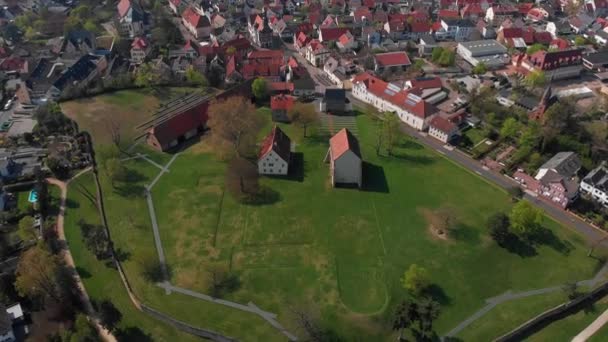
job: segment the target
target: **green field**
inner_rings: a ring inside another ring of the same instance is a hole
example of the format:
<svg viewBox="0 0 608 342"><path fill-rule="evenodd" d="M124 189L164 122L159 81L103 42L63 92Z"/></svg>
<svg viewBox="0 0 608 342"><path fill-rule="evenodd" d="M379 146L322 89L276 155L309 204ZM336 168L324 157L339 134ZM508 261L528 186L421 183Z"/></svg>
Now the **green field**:
<svg viewBox="0 0 608 342"><path fill-rule="evenodd" d="M390 324L395 307L406 295L399 280L409 265L416 263L428 269L434 282L433 293L442 305L442 314L434 326L439 334L445 333L484 305L484 299L498 295L510 289L516 291L540 288L592 277L598 266L596 260L586 257L585 243L581 237L547 219L545 224L554 234L553 244L538 247L536 256L522 257L498 247L491 241L484 227L485 218L497 211L507 211L512 204L505 193L407 138L392 157L375 156L375 126L366 116L357 116L357 123L364 161L365 188L361 190L330 188L327 164L322 162L328 147L325 139L302 139L300 131L290 126L281 126L297 143L297 150L303 158L303 179L264 178L262 184L274 192L273 200L261 205L241 205L224 191L224 164L198 145L181 154L152 190L162 240L174 285L208 293L210 265L223 264L239 275L240 287L226 298L241 303L253 302L264 310L277 313L279 321L291 331L296 331L290 312L291 307L313 307L327 327L346 340L393 340ZM114 188L104 179L105 202L115 247L128 256L123 263L135 291L144 302L187 322L245 340L284 340L284 336L256 316L176 294L168 295L142 278L142 264L156 255L143 189L160 171L146 161L128 161L133 181ZM68 229L75 260L95 276L85 279L85 284L94 297L104 295L107 286L121 287L114 270L98 271L102 267L79 242L76 217L98 220L83 198L70 191L70 197L76 204ZM455 208L459 226L449 241L439 240L429 232L427 223L421 213L445 205ZM545 310L553 304L551 295L523 299L526 305L514 305L512 317L530 318L528 314ZM162 326L141 324L141 329L164 340ZM512 319L492 323L498 330L509 330L518 324ZM468 336L489 336L481 325L477 334L473 325L462 332ZM166 162L171 156L150 153L157 161ZM86 177L79 181L86 186L93 186Z"/></svg>

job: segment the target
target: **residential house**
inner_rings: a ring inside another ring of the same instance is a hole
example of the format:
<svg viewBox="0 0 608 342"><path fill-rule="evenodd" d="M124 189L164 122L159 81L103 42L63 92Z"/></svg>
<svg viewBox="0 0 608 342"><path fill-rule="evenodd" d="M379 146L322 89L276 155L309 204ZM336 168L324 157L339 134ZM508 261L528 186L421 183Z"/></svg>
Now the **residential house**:
<svg viewBox="0 0 608 342"><path fill-rule="evenodd" d="M429 135L440 141L444 143L448 143L457 136L459 132L458 125L441 116L437 115L430 120L429 127Z"/></svg>
<svg viewBox="0 0 608 342"><path fill-rule="evenodd" d="M86 30L73 30L66 34L65 38L62 38L58 51L52 51L57 54L61 53L63 58L78 58L82 55L95 52L96 48L96 38L94 33Z"/></svg>
<svg viewBox="0 0 608 342"><path fill-rule="evenodd" d="M330 80L340 88L350 90L352 87L352 83L350 79L355 67L353 64L345 65L342 64L337 60L331 57L329 57L323 66L323 70Z"/></svg>
<svg viewBox="0 0 608 342"><path fill-rule="evenodd" d="M281 94L279 95L271 96L270 106L272 115L272 120L276 122L289 122L288 113L293 106L295 102L295 98L289 95Z"/></svg>
<svg viewBox="0 0 608 342"><path fill-rule="evenodd" d="M435 35L436 39L440 40L444 40L451 39L458 41L462 41L468 39L471 34L476 28L472 21L468 19L442 19L439 26L435 29Z"/></svg>
<svg viewBox="0 0 608 342"><path fill-rule="evenodd" d="M336 134L329 141L330 145L325 160L330 163L331 184L335 187L339 184L350 185L357 185L360 189L362 186L362 158L359 143L355 137L348 129L344 128Z"/></svg>
<svg viewBox="0 0 608 342"><path fill-rule="evenodd" d="M291 154L291 143L290 139L279 127L275 125L268 136L266 136L262 144L258 157L258 173L262 175L287 175L289 171L289 166Z"/></svg>
<svg viewBox="0 0 608 342"><path fill-rule="evenodd" d="M318 38L319 42L323 43L324 42L337 42L340 38L340 37L348 32L350 33L350 30L347 28L319 28L318 31Z"/></svg>
<svg viewBox="0 0 608 342"><path fill-rule="evenodd" d="M190 5L182 14L182 23L191 34L197 39L201 40L209 38L211 33L211 25L210 21L208 17L198 12Z"/></svg>
<svg viewBox="0 0 608 342"><path fill-rule="evenodd" d="M130 51L131 57L131 61L136 64L140 64L144 62L151 50L151 47L147 40L143 37L138 37L133 40Z"/></svg>
<svg viewBox="0 0 608 342"><path fill-rule="evenodd" d="M429 56L432 54L433 49L437 47L437 43L433 37L429 34L425 34L420 36L418 44L418 52L420 57L424 57Z"/></svg>
<svg viewBox="0 0 608 342"><path fill-rule="evenodd" d="M549 32L552 36L555 39L561 36L568 35L573 33L573 29L572 28L567 20L555 20L557 21L552 21L548 22L546 26L545 31Z"/></svg>
<svg viewBox="0 0 608 342"><path fill-rule="evenodd" d="M248 26L249 34L253 44L259 47L268 49L273 47L273 31L270 26L268 16L266 11L262 16L256 14L252 19L251 17Z"/></svg>
<svg viewBox="0 0 608 342"><path fill-rule="evenodd" d="M596 72L605 72L608 67L608 50L599 52L583 55L583 66L587 69Z"/></svg>
<svg viewBox="0 0 608 342"><path fill-rule="evenodd" d="M340 51L344 51L353 49L357 47L357 44L353 35L348 31L341 36L340 37L336 43L336 45Z"/></svg>
<svg viewBox="0 0 608 342"><path fill-rule="evenodd" d="M487 9L485 17L486 22L494 22L494 21L498 22L508 18L512 18L519 15L519 11L517 7L509 5L496 4L491 7Z"/></svg>
<svg viewBox="0 0 608 342"><path fill-rule="evenodd" d="M343 89L326 88L324 96L320 104L320 111L325 112L329 114L340 115L352 112L352 107L349 100L346 96L346 91Z"/></svg>
<svg viewBox="0 0 608 342"><path fill-rule="evenodd" d="M587 28L589 28L594 21L595 19L591 17L585 13L581 13L579 14L568 18L568 22L574 33L579 34L583 33Z"/></svg>
<svg viewBox="0 0 608 342"><path fill-rule="evenodd" d="M535 177L530 177L522 171L518 171L514 174L514 178L530 191L534 192L542 198L552 202L561 207L565 208L573 202L578 196L578 182L574 179L581 166L580 161L574 152L560 152L544 164L539 170Z"/></svg>
<svg viewBox="0 0 608 342"><path fill-rule="evenodd" d="M499 68L509 63L510 58L506 50L508 49L495 40L478 40L480 41L462 42L457 45L457 54L472 65L475 66L481 63L488 68Z"/></svg>
<svg viewBox="0 0 608 342"><path fill-rule="evenodd" d="M374 56L374 72L381 73L387 70L399 69L404 70L412 64L406 52L402 51L392 52L376 54Z"/></svg>
<svg viewBox="0 0 608 342"><path fill-rule="evenodd" d="M178 16L182 14L182 12L186 9L188 4L186 0L169 0L169 6L171 10L174 14Z"/></svg>
<svg viewBox="0 0 608 342"><path fill-rule="evenodd" d="M301 54L303 50L308 44L312 39L308 35L303 32L299 32L295 34L294 33L293 44L295 49Z"/></svg>
<svg viewBox="0 0 608 342"><path fill-rule="evenodd" d="M61 74L61 76L56 80L48 91L47 95L51 98L56 99L60 97L67 89L85 89L94 79L98 78L108 65L108 61L104 56L100 56L88 54L83 56L75 63Z"/></svg>
<svg viewBox="0 0 608 342"><path fill-rule="evenodd" d="M20 340L27 331L24 325L25 319L24 313L19 303L17 303L7 308L4 304L0 304L0 341L7 342L11 342ZM19 329L24 330L16 333L15 329ZM18 340L17 335L21 336Z"/></svg>
<svg viewBox="0 0 608 342"><path fill-rule="evenodd" d="M323 43L315 39L310 41L304 50L304 56L307 61L315 67L319 67L323 66L325 62L330 55L330 51L325 47Z"/></svg>
<svg viewBox="0 0 608 342"><path fill-rule="evenodd" d="M0 71L9 74L24 74L29 72L29 64L27 59L19 57L8 57L0 60Z"/></svg>
<svg viewBox="0 0 608 342"><path fill-rule="evenodd" d="M521 58L514 58L513 62L516 66L520 66L529 71L539 70L543 71L548 79L557 80L579 76L582 69L582 49L568 49L570 50L552 51L538 51L532 54L527 54Z"/></svg>
<svg viewBox="0 0 608 342"><path fill-rule="evenodd" d="M602 164L587 174L583 179L580 184L580 188L585 194L589 195L592 199L605 206L608 207L608 168L604 162Z"/></svg>
<svg viewBox="0 0 608 342"><path fill-rule="evenodd" d="M405 21L393 20L394 21L389 21L385 23L383 28L387 35L389 39L396 41L408 39L407 24Z"/></svg>
<svg viewBox="0 0 608 342"><path fill-rule="evenodd" d="M121 31L131 37L135 37L144 33L146 18L146 14L138 1L132 0L120 0L117 6L118 10L118 15Z"/></svg>
<svg viewBox="0 0 608 342"><path fill-rule="evenodd" d="M380 111L384 111L395 112L402 121L414 128L421 131L427 130L431 119L439 111L432 104L424 100L420 95L420 90L415 88L404 90L397 86L386 82L378 78L367 73L363 73L354 77L352 81L353 85L352 91L352 95L358 99L373 106Z"/></svg>

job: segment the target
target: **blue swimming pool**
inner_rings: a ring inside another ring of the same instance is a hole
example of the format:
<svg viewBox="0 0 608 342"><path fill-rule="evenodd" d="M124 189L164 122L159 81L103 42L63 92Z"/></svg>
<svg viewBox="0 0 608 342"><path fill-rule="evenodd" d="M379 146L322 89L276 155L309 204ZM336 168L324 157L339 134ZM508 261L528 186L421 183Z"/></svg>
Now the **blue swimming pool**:
<svg viewBox="0 0 608 342"><path fill-rule="evenodd" d="M38 195L36 191L35 190L31 190L28 197L28 202L32 203L36 203L38 200Z"/></svg>

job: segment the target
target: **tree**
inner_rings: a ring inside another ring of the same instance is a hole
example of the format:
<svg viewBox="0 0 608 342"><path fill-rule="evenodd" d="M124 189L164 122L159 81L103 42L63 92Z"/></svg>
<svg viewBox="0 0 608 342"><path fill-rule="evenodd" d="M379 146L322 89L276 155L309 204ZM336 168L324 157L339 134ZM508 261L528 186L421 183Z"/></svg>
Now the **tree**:
<svg viewBox="0 0 608 342"><path fill-rule="evenodd" d="M57 303L61 302L63 298L60 283L57 276L60 272L61 265L58 257L52 254L42 246L38 245L29 249L23 253L17 265L15 287L19 294L22 296L34 299L39 299L43 300L49 298L53 300Z"/></svg>
<svg viewBox="0 0 608 342"><path fill-rule="evenodd" d="M233 291L237 289L240 284L238 277L233 273L231 273L225 265L219 264L214 264L208 267L208 271L210 280L210 284L209 291L212 297L220 298L223 297L225 293Z"/></svg>
<svg viewBox="0 0 608 342"><path fill-rule="evenodd" d="M417 303L418 314L420 333L422 338L426 340L431 340L434 334L433 329L433 322L439 317L440 313L440 304L432 298L428 297L422 297Z"/></svg>
<svg viewBox="0 0 608 342"><path fill-rule="evenodd" d="M206 87L207 85L207 80L203 74L198 71L191 65L187 67L185 74L187 82L193 85L199 86L202 87Z"/></svg>
<svg viewBox="0 0 608 342"><path fill-rule="evenodd" d="M434 47L431 54L431 60L435 63L439 61L443 52L443 48L439 47Z"/></svg>
<svg viewBox="0 0 608 342"><path fill-rule="evenodd" d="M411 326L418 318L417 306L416 302L411 301L406 299L398 306L395 315L393 322L393 330L399 330L399 340L403 340L403 331Z"/></svg>
<svg viewBox="0 0 608 342"><path fill-rule="evenodd" d="M522 198L524 194L524 193L520 186L512 186L507 189L508 194L512 197L512 199L514 202Z"/></svg>
<svg viewBox="0 0 608 342"><path fill-rule="evenodd" d="M38 238L38 234L34 226L34 218L30 216L25 216L19 221L18 228L18 234L19 238L23 241L36 241Z"/></svg>
<svg viewBox="0 0 608 342"><path fill-rule="evenodd" d="M390 112L386 112L382 114L383 118L383 134L386 139L387 151L389 155L392 155L393 148L398 144L398 138L401 133L399 129L400 125L400 122L396 114Z"/></svg>
<svg viewBox="0 0 608 342"><path fill-rule="evenodd" d="M106 234L105 230L102 226L89 224L81 219L78 223L82 234L82 238L88 250L93 253L98 260L102 260L110 257L111 253L110 248L110 242Z"/></svg>
<svg viewBox="0 0 608 342"><path fill-rule="evenodd" d="M580 46L585 45L588 43L586 38L585 38L582 36L577 36L576 38L575 36L574 42L576 46Z"/></svg>
<svg viewBox="0 0 608 342"><path fill-rule="evenodd" d="M475 74L480 75L485 74L488 70L486 66L483 62L479 62L474 68L473 66L472 72Z"/></svg>
<svg viewBox="0 0 608 342"><path fill-rule="evenodd" d="M312 125L318 122L319 118L313 104L309 104L298 102L296 102L288 112L288 117L290 121L296 125L300 126L303 130L304 137L307 137L307 128Z"/></svg>
<svg viewBox="0 0 608 342"><path fill-rule="evenodd" d="M577 283L575 282L569 282L565 284L564 284L562 288L563 292L565 293L569 300L573 300L578 298L584 294L580 290L579 292L579 287Z"/></svg>
<svg viewBox="0 0 608 342"><path fill-rule="evenodd" d="M115 182L125 181L127 177L128 173L126 168L121 161L117 158L112 158L105 161L104 165L104 169L107 175L110 179L113 187L115 187Z"/></svg>
<svg viewBox="0 0 608 342"><path fill-rule="evenodd" d="M82 314L78 314L72 329L68 335L68 338L64 339L64 341L75 342L93 342L102 341L96 330L94 326L89 321L86 316Z"/></svg>
<svg viewBox="0 0 608 342"><path fill-rule="evenodd" d="M263 100L267 98L268 94L268 85L265 79L260 77L258 77L253 81L252 86L252 92L256 99L261 100Z"/></svg>
<svg viewBox="0 0 608 342"><path fill-rule="evenodd" d="M525 239L528 239L541 228L543 216L542 211L526 201L520 201L514 205L509 216L510 223L515 232L516 232Z"/></svg>
<svg viewBox="0 0 608 342"><path fill-rule="evenodd" d="M546 47L543 45L539 43L536 43L528 47L526 52L530 55L542 50L546 50Z"/></svg>
<svg viewBox="0 0 608 342"><path fill-rule="evenodd" d="M524 81L529 87L534 88L539 88L545 85L546 81L546 77L544 71L540 70L536 70L532 71L526 76Z"/></svg>
<svg viewBox="0 0 608 342"><path fill-rule="evenodd" d="M509 118L508 118L504 121L500 131L500 136L504 139L511 139L516 137L516 136L520 131L521 127L519 123L515 118L511 117Z"/></svg>
<svg viewBox="0 0 608 342"><path fill-rule="evenodd" d="M426 269L413 263L405 273L401 281L404 288L409 291L416 296L420 295L423 291L427 289L431 284L430 277Z"/></svg>
<svg viewBox="0 0 608 342"><path fill-rule="evenodd" d="M122 318L122 314L114 305L110 300L105 299L99 304L97 309L101 323L104 327L110 331L114 331L120 322Z"/></svg>
<svg viewBox="0 0 608 342"><path fill-rule="evenodd" d="M256 165L244 158L236 157L230 161L227 169L226 178L226 190L234 196L236 200L243 203L246 202L252 202L260 191L259 182L259 174Z"/></svg>
<svg viewBox="0 0 608 342"><path fill-rule="evenodd" d="M231 97L226 99L212 102L209 108L209 115L208 126L211 131L211 136L210 143L215 146L219 152L224 152L228 149L230 153L233 153L239 156L253 152L255 148L257 139L257 134L261 126L261 118L257 115L255 107L249 100L243 97Z"/></svg>
<svg viewBox="0 0 608 342"><path fill-rule="evenodd" d="M161 75L153 69L153 67L148 63L144 63L137 68L136 73L134 84L138 87L142 87L147 88L154 86L160 83L161 79Z"/></svg>
<svg viewBox="0 0 608 342"><path fill-rule="evenodd" d="M510 233L509 229L510 225L509 217L505 214L500 212L492 215L488 218L487 222L487 226L489 230L490 235L495 242L500 246L504 246L510 237Z"/></svg>

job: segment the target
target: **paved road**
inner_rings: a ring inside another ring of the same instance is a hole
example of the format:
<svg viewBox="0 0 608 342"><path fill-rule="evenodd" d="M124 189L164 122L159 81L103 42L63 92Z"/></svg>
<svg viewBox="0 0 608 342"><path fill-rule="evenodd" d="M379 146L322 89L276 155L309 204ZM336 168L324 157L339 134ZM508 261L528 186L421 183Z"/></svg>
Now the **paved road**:
<svg viewBox="0 0 608 342"><path fill-rule="evenodd" d="M485 169L481 164L464 153L457 149L447 149L443 143L402 123L402 131L409 135L425 146L438 152L462 167L478 175L490 183L506 190L519 185L517 182L501 174ZM564 225L573 229L580 233L590 242L594 242L599 241L607 236L606 232L597 229L570 213L562 209L527 193L523 196L538 207L544 210L550 217ZM346 94L354 105L367 106L365 103L353 97L350 92ZM602 245L608 247L608 241L602 241Z"/></svg>
<svg viewBox="0 0 608 342"><path fill-rule="evenodd" d="M57 217L56 227L58 234L58 240L67 247L63 250L62 256L66 264L72 269L76 270L76 265L69 249L68 243L65 237L64 224L64 219L66 207L67 191L67 183L52 178L48 178L47 182L60 188L61 193L59 213ZM77 286L80 291L80 295L86 313L94 324L103 340L109 342L116 342L117 340L114 335L103 327L96 315L89 297L78 273L75 270L75 278ZM84 173L83 171L72 178L70 181ZM85 172L90 170L86 169Z"/></svg>
<svg viewBox="0 0 608 342"><path fill-rule="evenodd" d="M585 342L601 329L608 321L608 309L595 320L587 327L573 338L571 342Z"/></svg>

